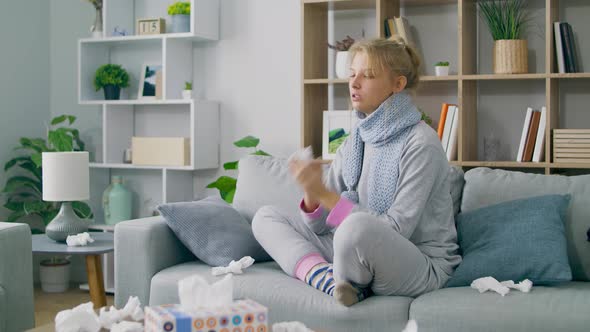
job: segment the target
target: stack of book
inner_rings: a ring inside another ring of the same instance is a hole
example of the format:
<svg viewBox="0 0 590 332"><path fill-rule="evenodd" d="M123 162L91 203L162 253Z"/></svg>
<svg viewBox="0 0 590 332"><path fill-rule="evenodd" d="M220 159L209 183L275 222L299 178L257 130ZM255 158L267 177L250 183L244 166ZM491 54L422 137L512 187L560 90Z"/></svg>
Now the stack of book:
<svg viewBox="0 0 590 332"><path fill-rule="evenodd" d="M457 143L459 120L459 110L457 106L453 104L443 103L441 110L438 128L438 135L448 159L450 161L457 159Z"/></svg>
<svg viewBox="0 0 590 332"><path fill-rule="evenodd" d="M523 127L516 162L541 162L544 158L544 146L546 122L546 108L544 107L540 110L533 110L530 106L527 110Z"/></svg>
<svg viewBox="0 0 590 332"><path fill-rule="evenodd" d="M579 64L576 49L575 40L571 25L566 22L555 22L554 27L555 47L557 64L559 73L574 73L579 72Z"/></svg>
<svg viewBox="0 0 590 332"><path fill-rule="evenodd" d="M559 163L590 163L590 129L553 129L553 150L554 162Z"/></svg>
<svg viewBox="0 0 590 332"><path fill-rule="evenodd" d="M386 39L387 38L399 36L408 44L414 45L408 20L404 17L400 16L401 17L388 18L384 20L384 27Z"/></svg>

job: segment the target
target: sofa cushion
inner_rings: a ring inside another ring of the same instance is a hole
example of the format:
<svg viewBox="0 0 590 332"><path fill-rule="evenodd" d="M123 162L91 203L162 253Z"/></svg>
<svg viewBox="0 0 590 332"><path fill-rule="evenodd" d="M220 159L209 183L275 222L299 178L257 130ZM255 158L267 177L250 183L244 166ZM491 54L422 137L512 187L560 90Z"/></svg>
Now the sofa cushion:
<svg viewBox="0 0 590 332"><path fill-rule="evenodd" d="M332 331L401 331L407 322L409 307L412 299L407 297L379 296L371 297L349 308L338 304L334 298L319 291L294 278L287 276L275 262L253 264L240 275L234 275L233 279L234 289L234 298L249 298L255 300L269 308L269 318L271 323L286 321L300 321L313 330ZM181 279L196 274L200 275L211 283L223 277L215 277L211 275L211 268L199 261L195 261L174 266L158 272L152 279L149 304L154 305L170 303L178 303L178 297L177 282Z"/></svg>
<svg viewBox="0 0 590 332"><path fill-rule="evenodd" d="M449 169L449 177L450 191L453 203L453 207L454 215L456 215L460 212L461 200L465 181L464 180L464 173L461 167L451 165Z"/></svg>
<svg viewBox="0 0 590 332"><path fill-rule="evenodd" d="M463 259L447 284L448 287L469 286L474 279L491 276L500 281L509 280L518 281L529 278L535 285L557 283L571 280L571 269L568 261L564 227L564 221L570 200L570 195L546 195L505 202L461 213L457 217L457 233Z"/></svg>
<svg viewBox="0 0 590 332"><path fill-rule="evenodd" d="M186 202L172 203L160 205L158 209L171 229L183 244L197 257L208 264L214 266L226 266L233 260L238 260L245 256L250 256L257 261L267 261L271 259L257 241L252 233L251 226L240 213L218 196L214 196L193 202Z"/></svg>
<svg viewBox="0 0 590 332"><path fill-rule="evenodd" d="M586 232L590 225L590 175L571 176L569 177L557 175L543 175L501 170L494 170L487 168L474 168L465 173L465 182L461 207L461 211L468 211L495 204L512 200L540 195L555 194L571 194L571 202L565 222L566 237L568 249L568 256L574 280L590 281L590 242L586 242Z"/></svg>
<svg viewBox="0 0 590 332"><path fill-rule="evenodd" d="M481 294L476 290L466 287L441 289L421 296L413 301L410 308L410 318L416 320L419 332L440 331L469 332L476 331L480 332L507 331L513 332L524 331L546 332L561 331L588 331L588 308L590 308L590 283L584 282L570 282L552 287L546 287L542 286L534 287L530 293L522 293L513 289L509 294L503 297L496 293L488 292Z"/></svg>

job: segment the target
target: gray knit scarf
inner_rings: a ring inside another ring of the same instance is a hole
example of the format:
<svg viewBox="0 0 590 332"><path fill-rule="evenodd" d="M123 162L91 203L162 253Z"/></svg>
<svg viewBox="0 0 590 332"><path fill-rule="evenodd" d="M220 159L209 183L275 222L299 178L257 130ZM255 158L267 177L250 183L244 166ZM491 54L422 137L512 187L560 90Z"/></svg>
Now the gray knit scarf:
<svg viewBox="0 0 590 332"><path fill-rule="evenodd" d="M348 190L341 195L355 203L359 203L357 188L363 165L364 144L367 143L374 147L375 151L372 157L368 183L368 208L381 215L391 207L396 190L399 173L399 164L402 150L406 143L409 134L414 126L420 122L421 115L405 91L391 96L382 103L374 112L367 116L359 111L355 111L361 119L353 129L349 138L350 142L344 152L343 171L343 178Z"/></svg>

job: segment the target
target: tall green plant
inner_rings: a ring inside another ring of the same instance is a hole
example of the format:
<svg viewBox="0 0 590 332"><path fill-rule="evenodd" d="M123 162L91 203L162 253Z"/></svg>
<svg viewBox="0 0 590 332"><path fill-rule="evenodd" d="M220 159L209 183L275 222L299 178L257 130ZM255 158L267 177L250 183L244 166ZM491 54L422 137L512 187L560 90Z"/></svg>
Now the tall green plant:
<svg viewBox="0 0 590 332"><path fill-rule="evenodd" d="M229 176L220 176L217 180L207 185L207 188L214 188L218 189L222 198L228 203L232 203L236 188L237 183L237 179ZM233 143L236 147L245 148L255 148L251 155L258 155L269 156L271 155L262 150L257 149L260 139L252 136L247 136ZM237 170L239 161L231 161L233 162L228 162L223 165L225 170Z"/></svg>
<svg viewBox="0 0 590 332"><path fill-rule="evenodd" d="M528 22L528 19L525 7L526 0L488 0L484 1L478 1L479 11L480 15L486 22L494 40L510 40L521 39Z"/></svg>
<svg viewBox="0 0 590 332"><path fill-rule="evenodd" d="M47 202L42 200L42 173L41 156L42 152L51 152L84 151L86 146L81 139L78 130L70 126L76 121L76 116L62 115L53 118L46 138L29 138L23 137L19 139L20 145L13 149L20 152L19 156L13 158L6 163L4 167L5 173L11 170L17 174L8 178L2 193L5 198L4 207L11 211L6 221L15 222L27 216L38 216L46 226L57 214L61 205L61 202ZM92 210L85 202L73 202L72 205L75 212L80 218L93 218ZM43 233L41 229L32 228L34 233Z"/></svg>

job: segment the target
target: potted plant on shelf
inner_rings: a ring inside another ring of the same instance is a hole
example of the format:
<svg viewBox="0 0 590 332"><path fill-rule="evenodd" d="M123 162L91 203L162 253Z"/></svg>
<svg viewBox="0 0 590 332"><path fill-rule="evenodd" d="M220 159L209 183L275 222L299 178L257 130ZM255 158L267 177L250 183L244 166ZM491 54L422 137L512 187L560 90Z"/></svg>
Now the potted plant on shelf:
<svg viewBox="0 0 590 332"><path fill-rule="evenodd" d="M438 76L448 76L449 74L449 62L444 61L440 61L435 64L435 75Z"/></svg>
<svg viewBox="0 0 590 332"><path fill-rule="evenodd" d="M192 97L192 82L190 82L186 81L184 90L182 91L182 95L183 99L191 99Z"/></svg>
<svg viewBox="0 0 590 332"><path fill-rule="evenodd" d="M172 32L179 33L186 32L190 32L190 15L191 9L190 2L184 2L178 1L168 7L168 13L172 19Z"/></svg>
<svg viewBox="0 0 590 332"><path fill-rule="evenodd" d="M97 69L95 75L94 84L96 91L97 91L103 88L104 92L105 100L118 100L120 97L120 89L125 88L129 86L129 76L126 70L121 65L113 64L105 64Z"/></svg>
<svg viewBox="0 0 590 332"><path fill-rule="evenodd" d="M229 176L220 176L217 180L207 185L207 188L214 188L218 189L222 199L231 204L236 190L237 179ZM257 149L260 139L252 136L247 136L233 143L236 147L249 148L255 148L251 155L258 155L269 156L271 155L262 150ZM223 167L226 170L238 170L238 161L224 163Z"/></svg>
<svg viewBox="0 0 590 332"><path fill-rule="evenodd" d="M491 0L491 1L478 1L479 13L487 24L494 41L493 62L493 69L495 74L519 74L528 72L528 57L527 40L522 38L528 20L525 9L525 4L526 0Z"/></svg>
<svg viewBox="0 0 590 332"><path fill-rule="evenodd" d="M76 116L62 115L52 119L48 133L47 138L30 138L22 137L19 141L20 145L15 148L19 155L9 160L4 167L5 172L11 172L16 173L7 179L2 193L4 201L4 207L11 212L6 219L7 222L25 222L29 224L33 234L39 234L44 232L45 226L49 224L59 212L61 206L60 202L48 202L42 200L42 173L41 156L43 152L74 151L85 151L85 144L81 139L78 130L70 126L76 121ZM62 258L55 257L41 261L40 273L41 277L42 289L47 292L65 291L69 283L69 260ZM73 211L79 218L92 219L93 215L90 206L82 201L72 202Z"/></svg>
<svg viewBox="0 0 590 332"><path fill-rule="evenodd" d="M341 41L337 41L335 46L328 43L328 47L337 51L336 56L335 72L337 77L342 79L343 78L348 78L349 55L348 51L355 41L351 36L347 36L347 38Z"/></svg>

